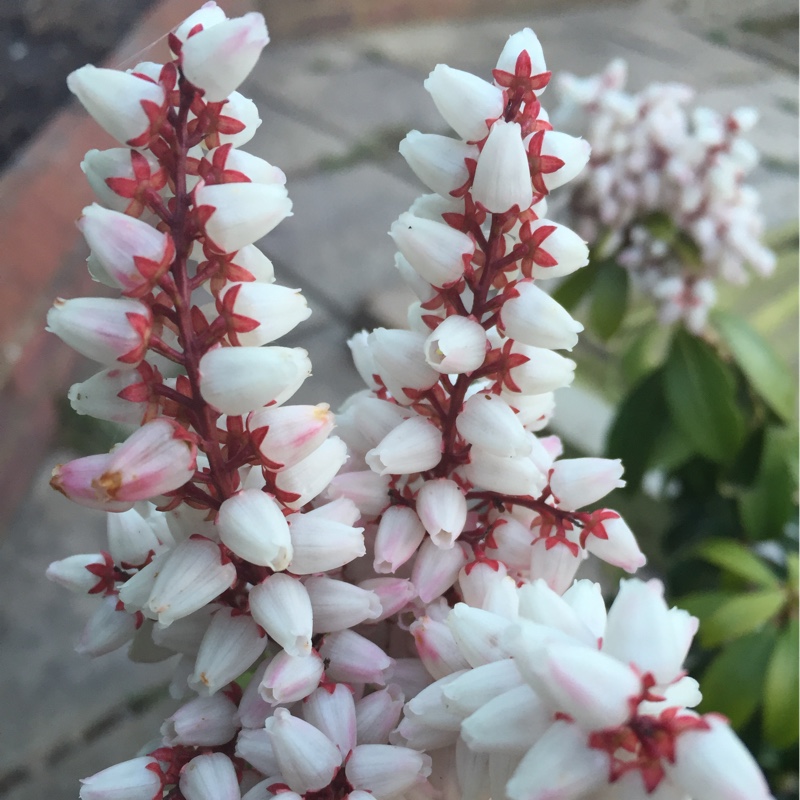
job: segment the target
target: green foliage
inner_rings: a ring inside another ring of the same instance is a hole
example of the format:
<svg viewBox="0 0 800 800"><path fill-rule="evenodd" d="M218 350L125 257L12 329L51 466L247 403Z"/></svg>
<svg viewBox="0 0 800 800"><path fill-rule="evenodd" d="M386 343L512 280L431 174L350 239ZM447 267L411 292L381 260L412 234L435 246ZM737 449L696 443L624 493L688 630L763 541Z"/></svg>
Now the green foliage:
<svg viewBox="0 0 800 800"><path fill-rule="evenodd" d="M616 333L622 323L628 306L629 292L629 276L628 271L612 261L606 261L594 269L595 276L592 288L592 295L589 313L589 319L592 330L605 342Z"/></svg>
<svg viewBox="0 0 800 800"><path fill-rule="evenodd" d="M798 741L798 683L800 679L798 672L798 619L793 618L779 637L766 670L764 693L764 735L769 742L778 747L790 747Z"/></svg>

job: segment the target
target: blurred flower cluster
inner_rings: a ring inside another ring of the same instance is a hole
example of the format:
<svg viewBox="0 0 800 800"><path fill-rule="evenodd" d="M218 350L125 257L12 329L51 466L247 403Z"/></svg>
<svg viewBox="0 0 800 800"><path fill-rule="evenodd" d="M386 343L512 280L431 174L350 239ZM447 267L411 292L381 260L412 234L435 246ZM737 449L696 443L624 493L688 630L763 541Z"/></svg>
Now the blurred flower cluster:
<svg viewBox="0 0 800 800"><path fill-rule="evenodd" d="M627 66L621 60L611 62L601 74L583 78L566 73L558 78L562 101L557 120L586 137L593 149L589 164L573 187L570 208L576 230L591 243L599 257L610 257L629 270L637 286L658 304L660 320L666 324L681 320L696 334L702 331L716 298L715 280L719 278L739 285L749 279L748 267L759 276L770 276L776 263L773 253L760 242L765 222L759 210L759 193L744 181L758 162L758 151L744 136L757 122L757 111L742 106L726 115L693 104L694 89L678 83L652 84L637 94L626 93Z"/></svg>
<svg viewBox="0 0 800 800"><path fill-rule="evenodd" d="M622 517L597 503L623 482L619 460L563 457L558 437L538 435L553 413L553 391L572 382L574 363L555 351L572 349L582 328L537 282L585 267L589 249L574 232L545 218L548 193L578 175L590 156L586 142L553 130L537 98L549 82L540 44L529 28L509 38L490 81L439 64L424 85L457 138L411 132L399 149L430 190L392 225L397 268L420 298L409 308L409 329L362 332L350 344L366 388L349 399L335 420L327 405L284 405L311 371L306 351L271 344L309 315L300 294L273 283L272 264L252 245L291 213L282 171L238 150L259 123L253 104L235 92L268 40L260 14L229 20L212 1L169 36L173 59L165 65L140 64L127 73L83 67L68 82L88 111L125 147L88 154L83 168L103 204L87 208L79 224L90 247L92 274L123 292L120 298L59 300L49 316L50 330L106 369L69 392L77 412L140 426L110 453L84 457L54 469L53 486L78 503L108 511L108 549L53 563L48 576L70 589L97 595L101 604L80 639L79 650L97 656L128 644L135 661L176 660L171 693L184 702L137 757L83 780L82 800L206 800L452 798L531 800L593 798L767 798L770 792L754 761L723 720L692 711L701 695L682 665L698 623L687 612L667 608L659 582L625 581L608 614L598 584L574 576L590 554L633 573L646 560Z"/></svg>

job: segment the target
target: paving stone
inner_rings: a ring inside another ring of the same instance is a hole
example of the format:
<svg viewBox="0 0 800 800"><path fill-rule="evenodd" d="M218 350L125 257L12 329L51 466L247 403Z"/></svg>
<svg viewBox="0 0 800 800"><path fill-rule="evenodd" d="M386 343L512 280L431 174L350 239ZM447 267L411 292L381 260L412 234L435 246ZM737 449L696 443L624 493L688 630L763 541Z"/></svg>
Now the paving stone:
<svg viewBox="0 0 800 800"><path fill-rule="evenodd" d="M127 697L165 682L171 669L168 663L146 665L129 663L124 648L95 660L75 653L74 645L98 601L90 596L77 596L48 581L44 574L49 562L78 553L96 552L106 546L104 514L73 504L47 486L53 464L73 458L75 453L50 453L0 546L0 584L3 588L3 601L0 607L0 673L3 677L0 722L0 775L30 758L31 754L44 754L103 717Z"/></svg>
<svg viewBox="0 0 800 800"><path fill-rule="evenodd" d="M294 203L294 216L286 220L260 243L266 253L284 265L284 275L290 275L304 287L311 287L324 297L343 319L357 313L370 293L381 287L399 283L393 264L395 249L387 232L393 220L411 204L417 193L413 187L372 165L358 165L347 169L317 174L293 182L289 191ZM290 283L286 276L281 282Z"/></svg>

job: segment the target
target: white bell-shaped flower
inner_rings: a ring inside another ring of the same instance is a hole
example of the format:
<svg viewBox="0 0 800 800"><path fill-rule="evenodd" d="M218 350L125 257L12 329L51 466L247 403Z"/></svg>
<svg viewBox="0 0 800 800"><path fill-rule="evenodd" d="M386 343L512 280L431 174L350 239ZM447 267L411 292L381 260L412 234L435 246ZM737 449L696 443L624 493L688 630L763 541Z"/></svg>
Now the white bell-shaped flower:
<svg viewBox="0 0 800 800"><path fill-rule="evenodd" d="M491 127L488 138L479 156L471 191L473 199L482 205L488 211L494 213L504 213L516 206L521 211L527 210L532 203L533 195L527 152L523 143L521 128L518 123L498 120Z"/></svg>

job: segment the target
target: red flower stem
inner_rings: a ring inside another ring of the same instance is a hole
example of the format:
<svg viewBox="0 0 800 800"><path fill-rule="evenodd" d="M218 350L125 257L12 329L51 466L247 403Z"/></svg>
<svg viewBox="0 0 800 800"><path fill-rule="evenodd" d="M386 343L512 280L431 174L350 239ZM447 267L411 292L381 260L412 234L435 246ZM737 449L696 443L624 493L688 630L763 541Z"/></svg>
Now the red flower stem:
<svg viewBox="0 0 800 800"><path fill-rule="evenodd" d="M565 520L580 528L584 527L584 521L579 513L559 509L540 499L535 499L531 497L509 496L490 491L471 491L466 494L467 500L482 500L487 503L502 505L518 505L538 512L543 515Z"/></svg>
<svg viewBox="0 0 800 800"><path fill-rule="evenodd" d="M184 395L172 388L161 383L151 383L151 388L154 393L166 398L181 405L193 409L192 399Z"/></svg>
<svg viewBox="0 0 800 800"><path fill-rule="evenodd" d="M168 345L158 336L151 335L148 345L151 350L180 365L184 365L185 361L185 355Z"/></svg>

